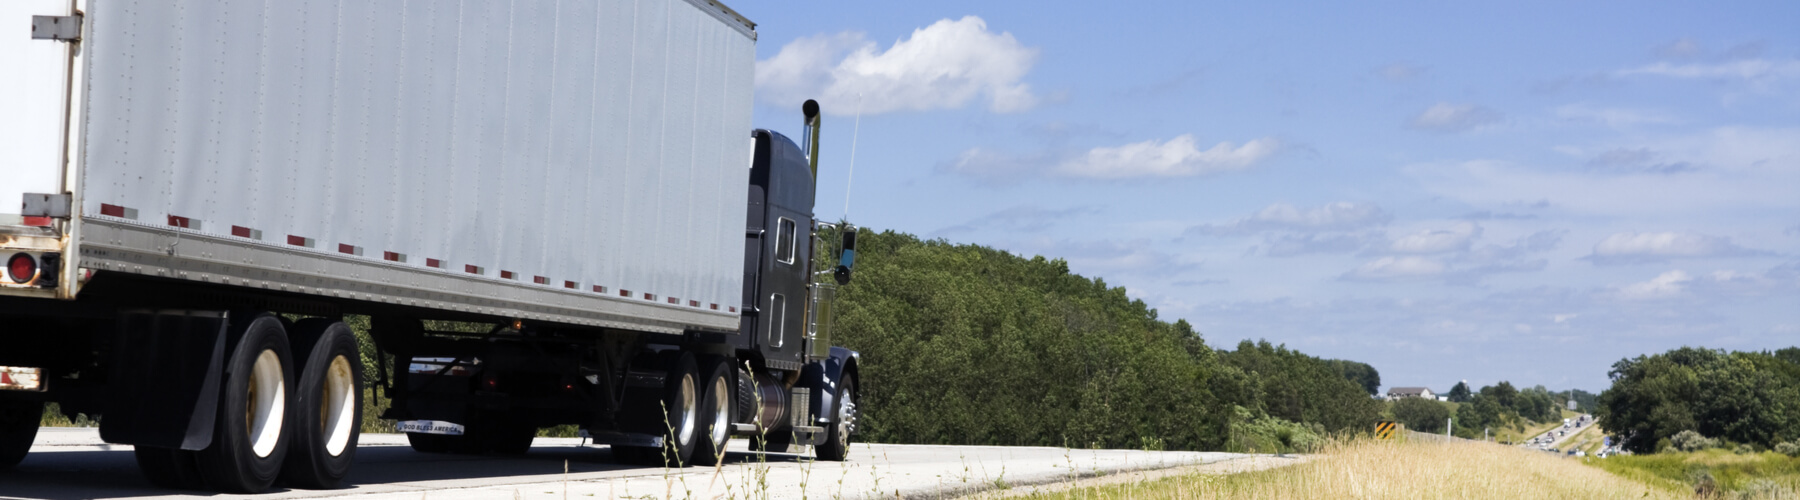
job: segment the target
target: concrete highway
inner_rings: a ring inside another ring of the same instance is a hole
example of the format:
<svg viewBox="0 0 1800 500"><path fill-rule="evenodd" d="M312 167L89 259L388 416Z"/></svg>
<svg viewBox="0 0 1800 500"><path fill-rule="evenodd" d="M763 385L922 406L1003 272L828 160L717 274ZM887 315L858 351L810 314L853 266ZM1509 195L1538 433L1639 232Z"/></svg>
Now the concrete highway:
<svg viewBox="0 0 1800 500"><path fill-rule="evenodd" d="M714 468L665 469L614 464L607 446L584 445L574 438L538 438L527 456L511 457L422 454L410 450L403 435L363 435L354 468L343 489L322 491L277 489L256 498L451 499L530 498L757 498L801 498L931 498L1003 488L1015 488L1125 471L1214 463L1245 458L1251 455L1210 452L1152 452L1129 450L1073 450L1061 448L855 444L848 462L815 462L805 455L744 452L744 440L735 439L725 465ZM138 472L130 446L103 444L94 429L42 428L31 453L14 471L0 474L0 497L65 499L86 498L224 498L232 495L164 490L151 486Z"/></svg>

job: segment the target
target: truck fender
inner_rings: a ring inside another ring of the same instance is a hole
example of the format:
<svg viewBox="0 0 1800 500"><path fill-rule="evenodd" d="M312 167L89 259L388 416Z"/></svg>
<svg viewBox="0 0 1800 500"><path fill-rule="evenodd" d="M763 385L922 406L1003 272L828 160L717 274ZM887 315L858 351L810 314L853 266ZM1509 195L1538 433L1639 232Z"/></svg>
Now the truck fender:
<svg viewBox="0 0 1800 500"><path fill-rule="evenodd" d="M858 378L858 361L860 353L846 348L834 346L830 348L828 358L808 364L802 369L800 385L812 389L809 405L813 413L813 421L820 424L831 423L833 417L828 409L836 407L839 382L846 377Z"/></svg>

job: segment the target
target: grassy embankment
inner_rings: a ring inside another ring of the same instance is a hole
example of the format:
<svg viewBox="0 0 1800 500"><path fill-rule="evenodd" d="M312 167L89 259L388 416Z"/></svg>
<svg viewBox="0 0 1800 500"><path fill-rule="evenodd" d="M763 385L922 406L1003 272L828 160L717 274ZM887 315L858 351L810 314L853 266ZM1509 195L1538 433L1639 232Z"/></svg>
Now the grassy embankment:
<svg viewBox="0 0 1800 500"><path fill-rule="evenodd" d="M1800 459L1771 452L1737 454L1724 448L1687 453L1675 452L1641 455L1622 455L1599 459L1590 458L1580 461L1599 469L1649 485L1663 491L1687 495L1702 491L1712 491L1711 498L1784 499L1800 498Z"/></svg>
<svg viewBox="0 0 1800 500"><path fill-rule="evenodd" d="M1322 459L1288 467L1224 476L1193 474L1146 482L1083 488L1033 498L1250 498L1255 499L1342 498L1692 498L1692 494L1635 481L1571 460L1503 445L1466 441L1439 443L1419 441L1383 441L1358 439L1327 444Z"/></svg>

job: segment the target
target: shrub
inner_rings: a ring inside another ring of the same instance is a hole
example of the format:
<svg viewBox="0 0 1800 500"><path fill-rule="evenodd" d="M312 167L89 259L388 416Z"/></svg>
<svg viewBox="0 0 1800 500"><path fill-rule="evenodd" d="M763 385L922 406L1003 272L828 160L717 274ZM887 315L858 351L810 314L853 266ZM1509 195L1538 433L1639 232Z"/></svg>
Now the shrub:
<svg viewBox="0 0 1800 500"><path fill-rule="evenodd" d="M1795 457L1800 458L1800 440L1796 440L1798 441L1779 443L1774 447L1774 451L1790 457Z"/></svg>
<svg viewBox="0 0 1800 500"><path fill-rule="evenodd" d="M1697 451L1717 447L1719 443L1716 439L1708 438L1693 430L1684 430L1671 437L1671 443L1677 450L1688 452Z"/></svg>

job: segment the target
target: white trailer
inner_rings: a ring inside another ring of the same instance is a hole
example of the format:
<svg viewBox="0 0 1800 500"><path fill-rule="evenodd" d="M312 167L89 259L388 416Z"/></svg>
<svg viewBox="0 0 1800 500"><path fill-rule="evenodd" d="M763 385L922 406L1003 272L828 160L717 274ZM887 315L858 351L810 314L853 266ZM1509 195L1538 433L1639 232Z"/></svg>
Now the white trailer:
<svg viewBox="0 0 1800 500"><path fill-rule="evenodd" d="M750 133L756 26L727 7L709 0L463 0L459 2L195 0L10 0L0 6L0 20L22 32L0 37L0 62L20 76L0 86L0 255L9 260L0 282L0 318L8 327L0 372L0 468L20 461L21 418L46 401L105 416L102 436L140 448L139 463L158 484L256 492L280 474L310 477L299 485L331 486L349 469L364 382L379 386L395 399L389 417L407 420L422 451L511 450L538 427L570 422L646 455L688 462L736 433L788 432L787 443L847 442L853 406L837 386L855 373L853 352L828 349L827 284L813 282L814 269L831 267L795 228L810 228L815 163L779 133ZM396 361L365 382L344 314L373 316L375 341ZM672 435L644 420L716 418L692 435ZM181 372L156 388L126 378L124 372L171 369ZM434 319L488 324L484 332L433 331ZM821 366L815 381L796 376L810 366ZM456 339L472 332L485 344Z"/></svg>

